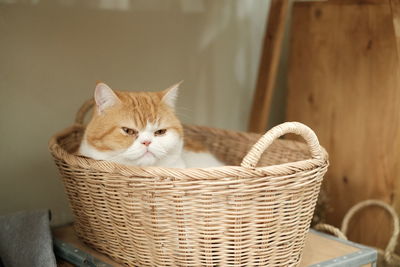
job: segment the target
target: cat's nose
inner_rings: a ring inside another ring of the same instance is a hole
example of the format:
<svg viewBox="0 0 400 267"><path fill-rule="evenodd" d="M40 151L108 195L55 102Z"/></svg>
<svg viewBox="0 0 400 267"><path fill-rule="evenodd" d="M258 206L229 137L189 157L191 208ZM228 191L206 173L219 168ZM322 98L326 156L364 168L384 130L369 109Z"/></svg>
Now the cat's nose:
<svg viewBox="0 0 400 267"><path fill-rule="evenodd" d="M146 146L149 146L151 143L151 141L147 140L143 141L141 143Z"/></svg>

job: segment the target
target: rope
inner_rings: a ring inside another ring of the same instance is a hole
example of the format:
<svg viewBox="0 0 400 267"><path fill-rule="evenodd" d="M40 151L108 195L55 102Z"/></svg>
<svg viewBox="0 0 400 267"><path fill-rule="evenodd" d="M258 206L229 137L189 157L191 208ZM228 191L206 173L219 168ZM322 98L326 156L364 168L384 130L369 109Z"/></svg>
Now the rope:
<svg viewBox="0 0 400 267"><path fill-rule="evenodd" d="M374 205L382 208L386 210L391 216L393 220L393 231L392 236L385 250L379 252L383 253L385 261L389 263L393 263L393 259L394 251L396 247L399 234L399 218L397 214L393 208L385 202L378 200L365 200L353 206L346 214L343 219L341 229L344 235L346 235L350 219L354 216L355 213L366 207Z"/></svg>
<svg viewBox="0 0 400 267"><path fill-rule="evenodd" d="M333 235L339 238L346 240L348 240L346 236L337 228L331 225L322 223L320 223L314 226L315 231L316 230L321 231L332 234Z"/></svg>
<svg viewBox="0 0 400 267"><path fill-rule="evenodd" d="M399 234L399 218L395 210L391 206L384 202L379 200L366 200L358 203L348 210L343 219L341 229L335 227L327 224L317 224L314 228L317 230L327 232L332 234L337 237L342 239L347 240L346 236L350 220L352 219L355 213L366 207L375 205L384 209L390 214L393 220L393 232L391 237L385 250L379 249L381 248L376 248L380 256L382 256L386 263L391 264L396 264L396 266L400 265L400 256L395 254L394 251L396 247Z"/></svg>

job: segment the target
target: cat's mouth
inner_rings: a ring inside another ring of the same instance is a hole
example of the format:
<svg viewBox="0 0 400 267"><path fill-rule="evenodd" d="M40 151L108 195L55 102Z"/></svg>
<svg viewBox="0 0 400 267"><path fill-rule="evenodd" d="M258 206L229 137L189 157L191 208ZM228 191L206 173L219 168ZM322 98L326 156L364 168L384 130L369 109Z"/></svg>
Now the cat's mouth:
<svg viewBox="0 0 400 267"><path fill-rule="evenodd" d="M150 160L159 159L159 157L153 152L146 148L139 152L140 151L131 151L129 154L129 150L124 156L129 160ZM136 152L137 153L132 153L132 152Z"/></svg>
<svg viewBox="0 0 400 267"><path fill-rule="evenodd" d="M155 156L152 152L148 151L144 153L144 156Z"/></svg>
<svg viewBox="0 0 400 267"><path fill-rule="evenodd" d="M156 158L156 155L150 151L148 150L140 157L152 157Z"/></svg>

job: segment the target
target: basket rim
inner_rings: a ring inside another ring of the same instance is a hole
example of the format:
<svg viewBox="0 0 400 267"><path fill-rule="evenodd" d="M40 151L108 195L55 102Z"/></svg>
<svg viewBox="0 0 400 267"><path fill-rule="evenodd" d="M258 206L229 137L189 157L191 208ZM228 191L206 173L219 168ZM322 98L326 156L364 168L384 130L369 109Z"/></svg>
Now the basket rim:
<svg viewBox="0 0 400 267"><path fill-rule="evenodd" d="M322 155L320 159L310 159L274 165L259 167L227 166L200 168L179 168L157 167L148 167L130 166L102 160L97 160L69 153L59 145L58 140L67 136L74 132L83 130L85 127L80 124L74 124L53 135L49 141L48 147L53 157L63 161L69 165L76 167L102 172L106 172L112 174L118 174L127 177L131 177L152 178L156 177L182 179L207 180L211 180L223 178L254 178L270 176L278 176L291 175L302 171L313 170L317 168L322 168L328 166L328 153L321 145ZM195 127L208 129L209 127L196 125ZM184 126L189 128L193 126L188 125ZM210 128L216 130L221 130L216 128ZM237 133L245 133L237 131Z"/></svg>

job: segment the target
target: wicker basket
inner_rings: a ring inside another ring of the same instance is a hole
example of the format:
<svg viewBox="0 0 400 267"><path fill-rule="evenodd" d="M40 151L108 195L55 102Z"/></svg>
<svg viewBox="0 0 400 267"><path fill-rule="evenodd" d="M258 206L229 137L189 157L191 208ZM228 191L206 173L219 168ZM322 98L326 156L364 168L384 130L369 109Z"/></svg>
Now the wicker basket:
<svg viewBox="0 0 400 267"><path fill-rule="evenodd" d="M182 169L151 167L130 167L74 155L84 132L83 117L92 102L88 102L81 109L73 126L52 137L49 147L61 174L75 218L75 229L78 236L90 246L129 266L220 266L295 266L299 263L322 180L328 165L328 155L319 144L314 132L305 125L293 122L280 125L267 132L264 136L196 126L185 126L185 137L202 141L214 155L230 166L200 169ZM277 138L287 133L294 133L302 136L307 144ZM268 153L263 153L268 147Z"/></svg>

